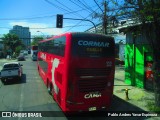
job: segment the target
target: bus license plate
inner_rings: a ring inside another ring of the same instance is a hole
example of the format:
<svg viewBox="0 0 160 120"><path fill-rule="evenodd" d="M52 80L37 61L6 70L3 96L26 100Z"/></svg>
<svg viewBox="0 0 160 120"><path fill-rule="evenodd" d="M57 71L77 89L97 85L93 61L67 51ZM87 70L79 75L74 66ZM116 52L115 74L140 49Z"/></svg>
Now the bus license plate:
<svg viewBox="0 0 160 120"><path fill-rule="evenodd" d="M90 106L89 111L95 111L96 109L96 107L91 107Z"/></svg>

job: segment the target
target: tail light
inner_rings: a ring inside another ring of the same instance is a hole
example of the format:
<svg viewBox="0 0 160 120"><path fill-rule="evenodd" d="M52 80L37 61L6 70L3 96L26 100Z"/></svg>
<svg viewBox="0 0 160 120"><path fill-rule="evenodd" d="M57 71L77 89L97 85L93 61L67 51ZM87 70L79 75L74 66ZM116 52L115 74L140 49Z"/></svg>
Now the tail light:
<svg viewBox="0 0 160 120"><path fill-rule="evenodd" d="M18 73L18 75L21 76L21 73L19 68Z"/></svg>

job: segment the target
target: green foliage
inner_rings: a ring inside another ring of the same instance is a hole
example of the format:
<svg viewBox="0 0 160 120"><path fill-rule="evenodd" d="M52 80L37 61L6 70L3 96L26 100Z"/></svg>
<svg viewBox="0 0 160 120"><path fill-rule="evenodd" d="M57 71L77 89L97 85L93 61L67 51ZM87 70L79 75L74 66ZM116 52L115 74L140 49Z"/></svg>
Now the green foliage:
<svg viewBox="0 0 160 120"><path fill-rule="evenodd" d="M127 13L129 13L131 17L135 18L139 18L139 20L143 21L141 22L145 22L149 21L152 22L160 20L160 1L158 0L139 0L135 1L131 0L125 0L125 3L124 4L126 9L125 10L125 14L127 10L128 11L131 11Z"/></svg>
<svg viewBox="0 0 160 120"><path fill-rule="evenodd" d="M150 111L153 111L158 113L160 111L160 107L158 107L154 104L156 103L152 101L149 101L146 106Z"/></svg>
<svg viewBox="0 0 160 120"><path fill-rule="evenodd" d="M20 51L25 49L21 46L17 46L15 50L16 56L19 55Z"/></svg>
<svg viewBox="0 0 160 120"><path fill-rule="evenodd" d="M146 16L146 20L149 21L153 21L153 16L148 16L150 15Z"/></svg>
<svg viewBox="0 0 160 120"><path fill-rule="evenodd" d="M38 42L44 39L42 38L44 37L37 36L39 37L34 37L32 41L31 45L38 45Z"/></svg>
<svg viewBox="0 0 160 120"><path fill-rule="evenodd" d="M9 50L9 49L13 52L11 53L15 52L17 46L20 46L25 47L22 43L22 42L16 34L12 34L8 33L9 34L5 34L2 38L4 46L5 49L3 50Z"/></svg>

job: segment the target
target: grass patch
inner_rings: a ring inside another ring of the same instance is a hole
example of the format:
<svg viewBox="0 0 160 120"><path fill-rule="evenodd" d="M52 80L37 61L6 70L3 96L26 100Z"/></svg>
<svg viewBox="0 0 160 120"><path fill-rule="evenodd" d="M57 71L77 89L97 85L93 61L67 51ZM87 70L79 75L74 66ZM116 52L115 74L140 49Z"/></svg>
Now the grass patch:
<svg viewBox="0 0 160 120"><path fill-rule="evenodd" d="M160 107L155 106L155 102L151 101L147 102L146 108L147 106L148 110L156 112L160 112Z"/></svg>
<svg viewBox="0 0 160 120"><path fill-rule="evenodd" d="M135 95L134 92L129 94L131 96L131 99L137 100L136 101L142 101L145 95L144 92L139 92L140 93ZM132 96L131 95L132 95Z"/></svg>

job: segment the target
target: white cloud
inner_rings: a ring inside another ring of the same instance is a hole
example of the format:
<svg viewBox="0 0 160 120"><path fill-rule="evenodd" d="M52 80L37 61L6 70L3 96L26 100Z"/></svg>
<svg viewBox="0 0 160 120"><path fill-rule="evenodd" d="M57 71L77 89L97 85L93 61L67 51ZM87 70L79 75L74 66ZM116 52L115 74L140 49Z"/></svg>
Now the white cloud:
<svg viewBox="0 0 160 120"><path fill-rule="evenodd" d="M25 27L29 27L30 29L31 35L44 35L42 34L47 35L55 35L63 33L63 30L61 29L51 27L54 26L49 24L43 23L34 23L23 21L19 22L10 22L9 25L14 26L15 25L19 25ZM42 29L44 28L45 28L47 29ZM39 31L41 32L36 32ZM39 29L40 27L41 29Z"/></svg>

